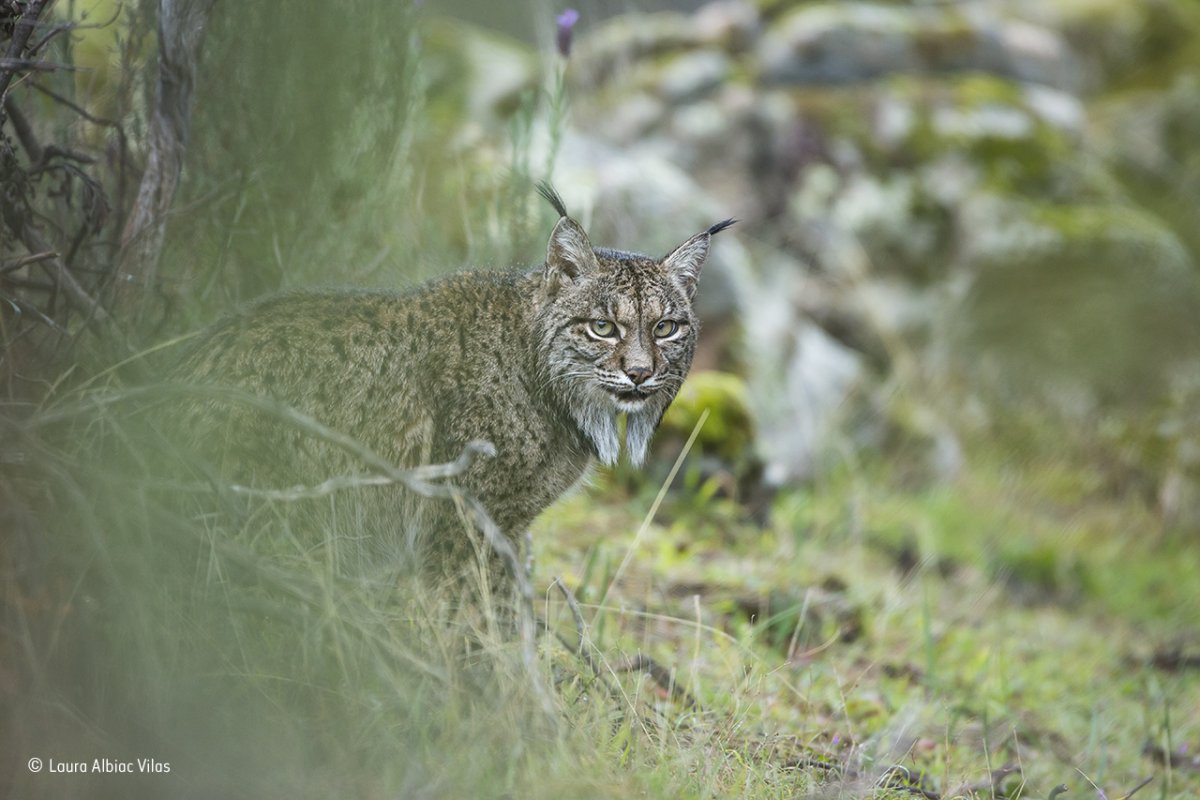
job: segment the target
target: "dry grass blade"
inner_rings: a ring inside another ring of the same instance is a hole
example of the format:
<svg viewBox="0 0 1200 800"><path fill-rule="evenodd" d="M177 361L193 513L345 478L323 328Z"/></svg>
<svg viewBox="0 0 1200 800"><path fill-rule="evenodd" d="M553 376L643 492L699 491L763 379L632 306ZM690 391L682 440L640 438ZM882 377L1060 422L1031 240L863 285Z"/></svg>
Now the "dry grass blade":
<svg viewBox="0 0 1200 800"><path fill-rule="evenodd" d="M608 595L632 560L641 541L656 515L658 510L683 463L698 437L709 415L709 409L704 409L684 446L681 450L642 522L633 540L630 544L621 562L596 604L602 606Z"/></svg>

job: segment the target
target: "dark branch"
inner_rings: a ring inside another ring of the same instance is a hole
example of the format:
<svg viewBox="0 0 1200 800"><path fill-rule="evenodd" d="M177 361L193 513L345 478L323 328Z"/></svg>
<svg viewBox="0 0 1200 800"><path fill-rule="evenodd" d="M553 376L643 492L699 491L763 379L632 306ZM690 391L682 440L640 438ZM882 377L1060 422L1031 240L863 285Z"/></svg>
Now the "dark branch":
<svg viewBox="0 0 1200 800"><path fill-rule="evenodd" d="M647 674L674 700L692 709L699 709L699 705L695 698L684 688L676 682L672 673L651 657L640 653L623 662L612 666L613 672L643 672Z"/></svg>
<svg viewBox="0 0 1200 800"><path fill-rule="evenodd" d="M140 308L147 289L155 284L159 257L165 232L167 214L171 206L182 169L184 153L189 131L192 99L196 71L208 16L215 0L161 0L158 30L158 71L154 103L147 132L148 146L145 170L121 238L120 265L125 281L118 285L116 300L119 306Z"/></svg>
<svg viewBox="0 0 1200 800"><path fill-rule="evenodd" d="M10 70L14 73L18 70L23 70L43 72L66 71L88 71L84 68L78 67L72 65L24 58L2 57L0 61L0 70Z"/></svg>
<svg viewBox="0 0 1200 800"><path fill-rule="evenodd" d="M100 125L114 127L120 130L121 126L119 122L94 115L75 103L38 82L34 81L29 84L30 87L40 92L72 110L90 122Z"/></svg>
<svg viewBox="0 0 1200 800"><path fill-rule="evenodd" d="M26 8L25 12L17 22L15 26L8 50L4 58L0 60L0 99L5 97L17 68L8 66L8 62L15 60L19 62L38 20L51 0L34 0Z"/></svg>
<svg viewBox="0 0 1200 800"><path fill-rule="evenodd" d="M112 16L103 23L84 23L72 21L68 21L57 24L30 48L31 53L38 53L55 37L64 33L79 30L100 29L105 28L115 23L124 9L122 4L117 4Z"/></svg>
<svg viewBox="0 0 1200 800"><path fill-rule="evenodd" d="M47 251L21 257L5 263L0 263L0 275L6 274L20 269L30 264L36 263L48 259L58 257L58 253L54 251Z"/></svg>
<svg viewBox="0 0 1200 800"><path fill-rule="evenodd" d="M36 137L31 126L23 113L16 105L13 97L9 96L4 99L4 109L7 114L19 141L29 157L30 162L36 165L41 163L46 155Z"/></svg>

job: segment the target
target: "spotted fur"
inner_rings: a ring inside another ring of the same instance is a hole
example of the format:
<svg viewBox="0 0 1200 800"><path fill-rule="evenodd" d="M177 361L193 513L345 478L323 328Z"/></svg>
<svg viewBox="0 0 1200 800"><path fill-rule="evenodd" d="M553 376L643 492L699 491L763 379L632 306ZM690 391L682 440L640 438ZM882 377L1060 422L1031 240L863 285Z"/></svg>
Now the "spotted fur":
<svg viewBox="0 0 1200 800"><path fill-rule="evenodd" d="M518 536L537 514L580 478L592 459L614 465L622 449L618 415L626 415L624 448L633 464L642 463L654 430L688 374L700 326L691 305L712 235L732 223L728 220L693 236L663 258L594 247L549 186L540 189L561 215L549 239L545 264L530 271L460 273L407 292L303 291L266 298L213 327L176 370L175 379L232 385L278 399L355 438L401 466L452 460L470 440L489 440L497 450L494 458L477 460L458 483L479 498L508 536ZM251 411L209 402L186 415L188 429L205 442L223 470L260 483L315 481L356 468L341 455ZM451 521L441 510L421 522L438 530Z"/></svg>

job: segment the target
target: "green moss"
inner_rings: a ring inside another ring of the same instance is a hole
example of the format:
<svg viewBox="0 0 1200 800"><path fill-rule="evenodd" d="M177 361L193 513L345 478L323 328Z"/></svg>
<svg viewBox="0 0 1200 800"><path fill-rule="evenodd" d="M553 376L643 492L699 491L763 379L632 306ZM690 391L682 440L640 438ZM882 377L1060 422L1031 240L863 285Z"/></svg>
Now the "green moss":
<svg viewBox="0 0 1200 800"><path fill-rule="evenodd" d="M1022 107L1025 102L1022 88L1013 81L983 73L970 73L956 79L948 88L951 96L956 104L965 108L978 108L994 104Z"/></svg>
<svg viewBox="0 0 1200 800"><path fill-rule="evenodd" d="M686 438L690 435L704 413L708 416L695 441L703 452L732 461L740 461L753 442L753 421L750 411L748 389L744 380L736 375L717 371L701 371L690 375L663 419L660 435Z"/></svg>
<svg viewBox="0 0 1200 800"><path fill-rule="evenodd" d="M1006 192L1046 191L1051 187L1058 172L1073 150L1073 143L1067 134L1041 120L1029 107L1019 86L1013 82L985 75L967 75L933 88L922 99L921 117L907 143L919 160L926 160L957 151L981 169L985 183L991 189ZM1003 114L1027 121L1027 132L990 131L983 125L980 130L940 130L935 116L939 113L961 114L968 121L972 115Z"/></svg>

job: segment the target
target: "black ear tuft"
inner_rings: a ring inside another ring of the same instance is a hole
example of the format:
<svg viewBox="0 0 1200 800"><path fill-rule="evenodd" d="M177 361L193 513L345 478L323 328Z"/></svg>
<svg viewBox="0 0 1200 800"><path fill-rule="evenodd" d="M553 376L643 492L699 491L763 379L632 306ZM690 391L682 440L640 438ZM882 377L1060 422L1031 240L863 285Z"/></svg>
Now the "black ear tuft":
<svg viewBox="0 0 1200 800"><path fill-rule="evenodd" d="M562 199L555 189L547 181L540 181L536 184L537 192L551 204L561 217L569 217Z"/></svg>
<svg viewBox="0 0 1200 800"><path fill-rule="evenodd" d="M728 228L737 222L738 220L730 218L715 224L707 229L707 234L711 236Z"/></svg>

